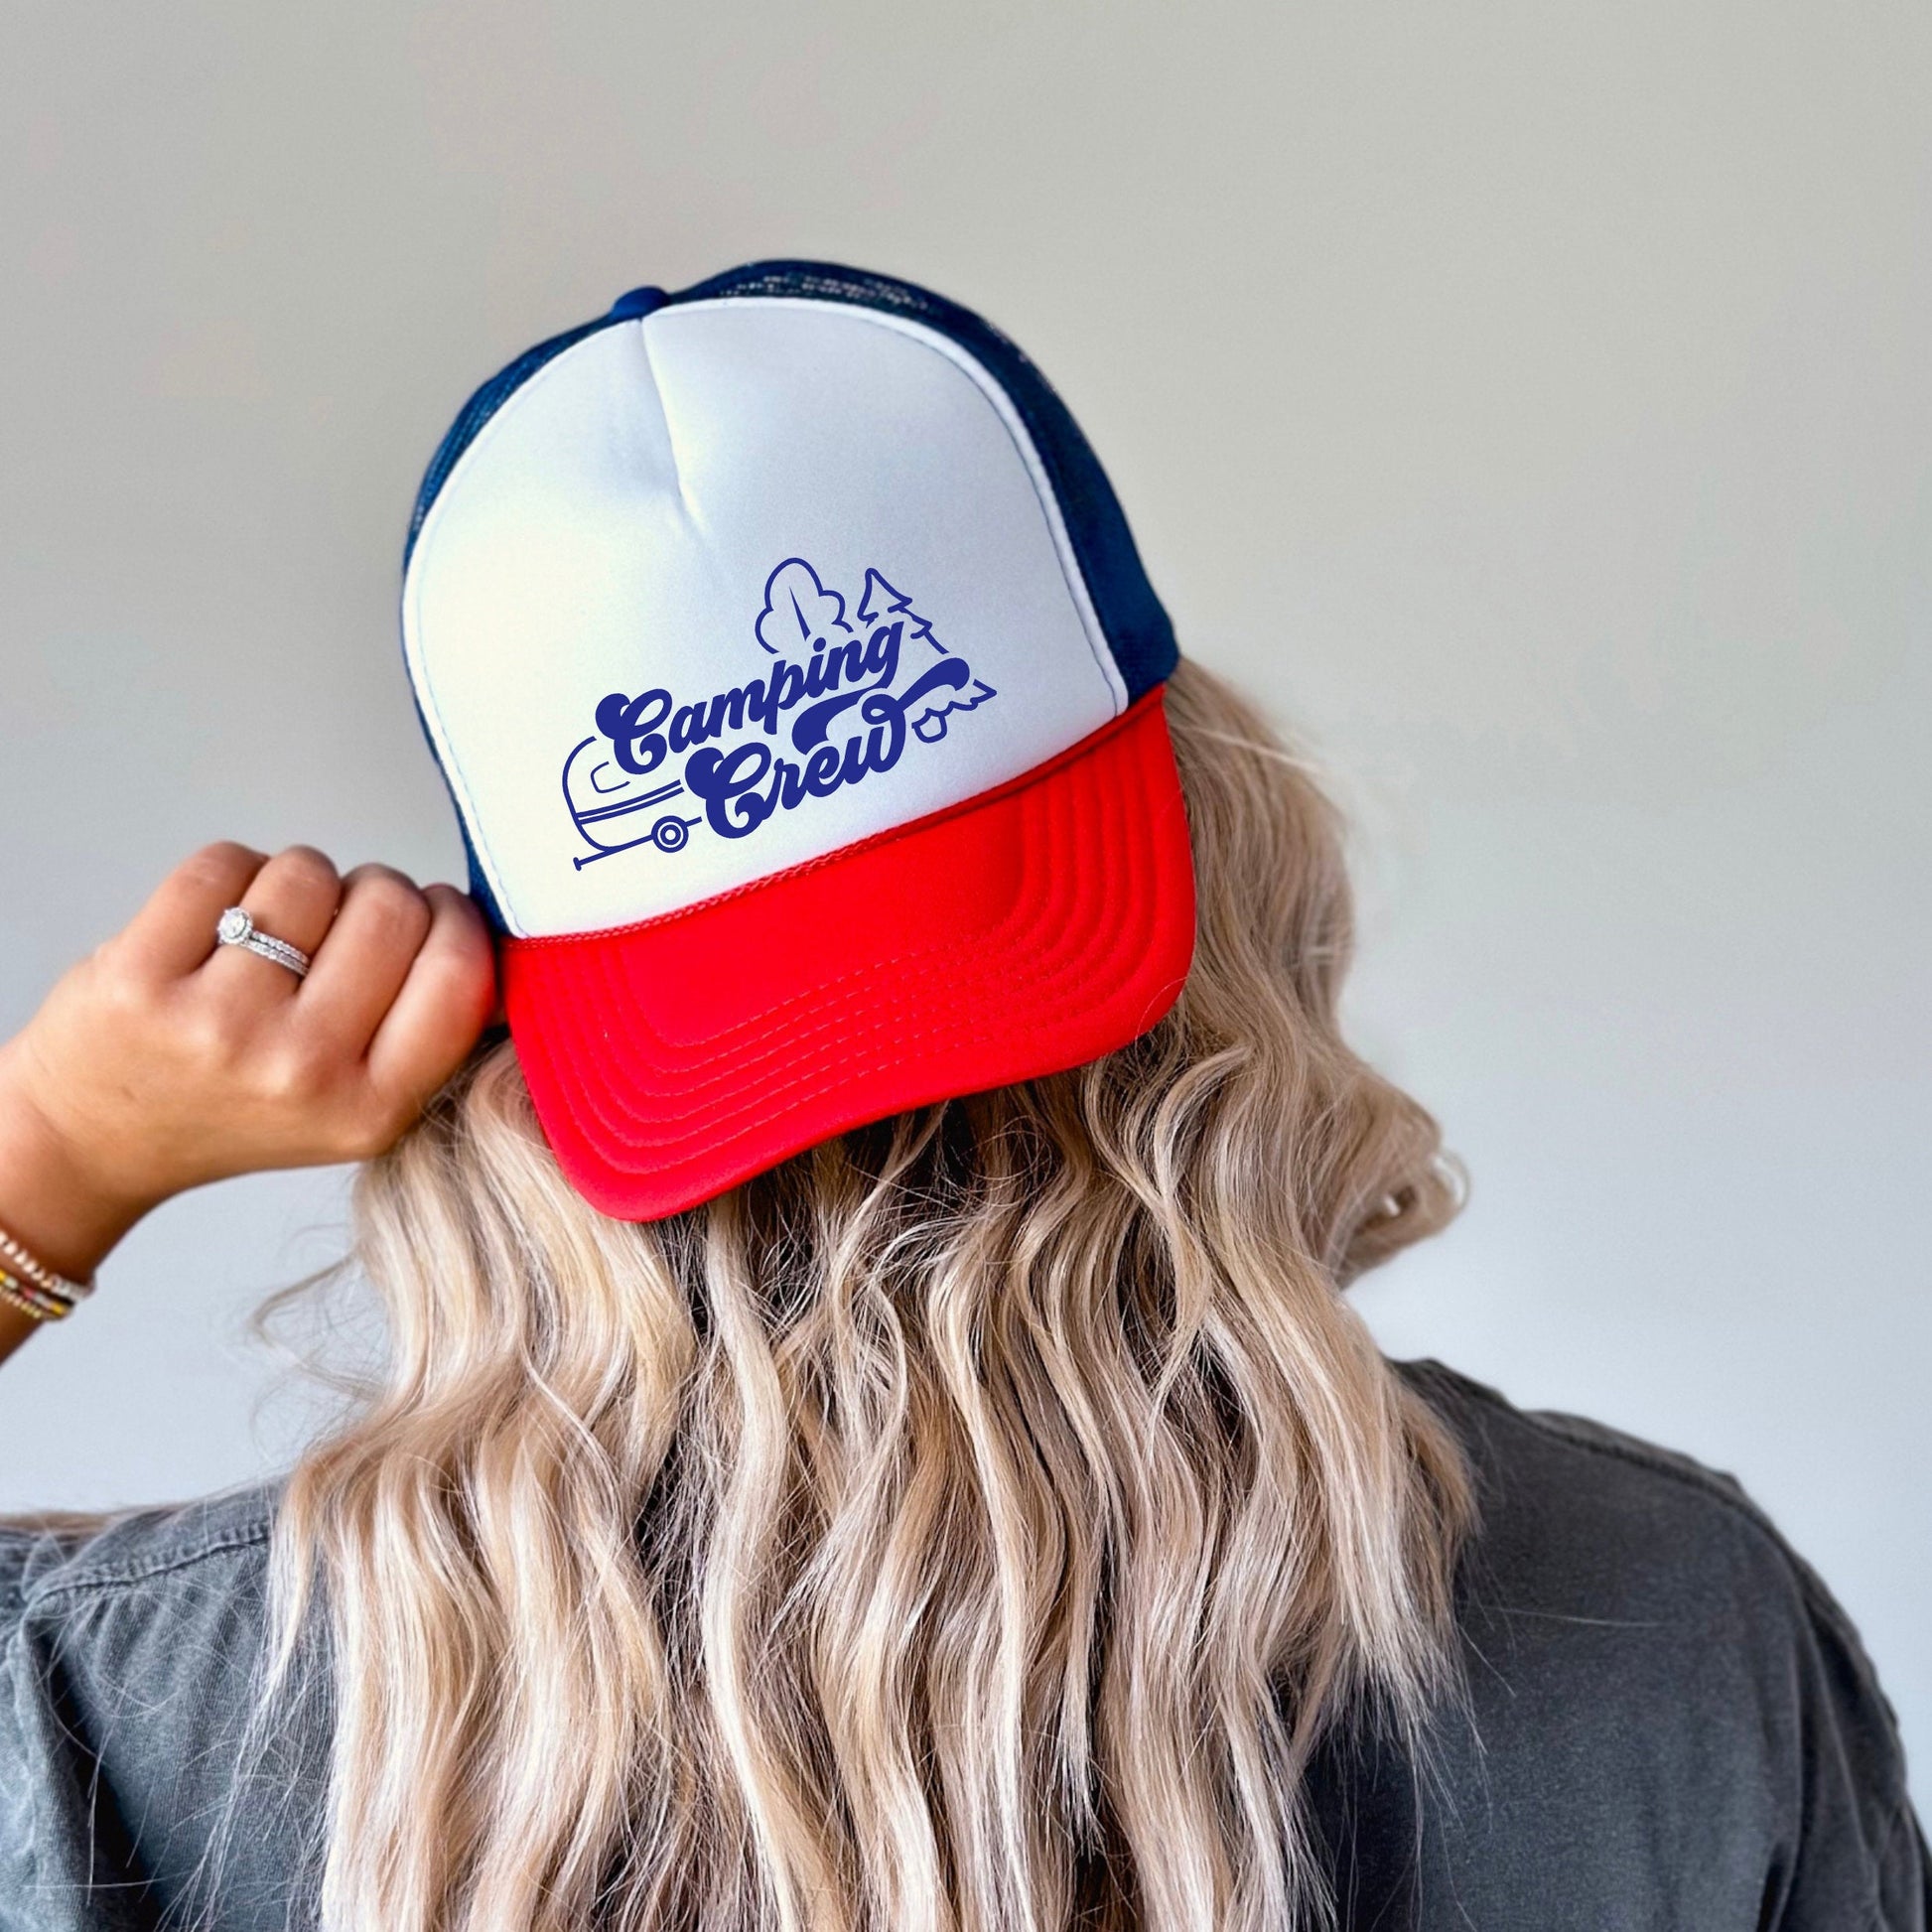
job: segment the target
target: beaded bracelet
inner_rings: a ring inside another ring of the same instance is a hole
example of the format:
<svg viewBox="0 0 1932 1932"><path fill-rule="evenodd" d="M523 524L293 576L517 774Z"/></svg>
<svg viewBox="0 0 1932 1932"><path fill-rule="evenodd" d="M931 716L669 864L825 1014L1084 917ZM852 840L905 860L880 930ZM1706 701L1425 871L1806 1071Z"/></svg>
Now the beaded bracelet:
<svg viewBox="0 0 1932 1932"><path fill-rule="evenodd" d="M48 1267L4 1230L0 1230L0 1298L11 1306L42 1320L63 1318L94 1291L92 1282L73 1282Z"/></svg>
<svg viewBox="0 0 1932 1932"><path fill-rule="evenodd" d="M64 1318L69 1310L65 1305L58 1305L37 1289L0 1270L0 1301L42 1321Z"/></svg>
<svg viewBox="0 0 1932 1932"><path fill-rule="evenodd" d="M58 1307L37 1290L0 1271L0 1302L41 1321L63 1319L69 1311L64 1307Z"/></svg>
<svg viewBox="0 0 1932 1932"><path fill-rule="evenodd" d="M13 1307L38 1315L42 1319L61 1319L70 1312L73 1305L58 1297L50 1295L36 1284L14 1275L4 1265L0 1265L0 1292Z"/></svg>

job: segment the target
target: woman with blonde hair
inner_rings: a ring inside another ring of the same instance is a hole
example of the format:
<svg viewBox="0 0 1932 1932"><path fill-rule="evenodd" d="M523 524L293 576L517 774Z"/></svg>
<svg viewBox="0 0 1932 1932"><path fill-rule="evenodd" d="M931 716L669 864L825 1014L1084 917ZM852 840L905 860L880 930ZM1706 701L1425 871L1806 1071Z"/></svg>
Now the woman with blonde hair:
<svg viewBox="0 0 1932 1932"><path fill-rule="evenodd" d="M1890 1715L1843 1613L1727 1478L1579 1420L1526 1414L1439 1365L1387 1362L1342 1297L1354 1277L1449 1221L1458 1193L1431 1118L1350 1052L1336 1026L1351 923L1335 815L1307 770L1234 690L1175 652L1104 477L1058 399L1004 337L925 290L819 264L774 263L621 300L608 317L533 349L473 398L429 470L404 570L404 644L426 731L463 818L472 892L223 844L191 858L0 1053L0 1348L73 1310L117 1237L173 1192L249 1170L355 1159L353 1263L384 1306L390 1348L378 1384L276 1484L171 1509L0 1529L0 1927L622 1932L1256 1932L1279 1926L1924 1928L1927 1869Z"/></svg>

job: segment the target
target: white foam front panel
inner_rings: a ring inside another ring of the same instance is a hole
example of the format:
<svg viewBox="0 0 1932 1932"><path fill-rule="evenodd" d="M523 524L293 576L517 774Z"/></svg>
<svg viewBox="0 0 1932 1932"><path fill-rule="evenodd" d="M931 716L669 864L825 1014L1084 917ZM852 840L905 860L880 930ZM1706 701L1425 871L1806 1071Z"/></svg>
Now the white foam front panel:
<svg viewBox="0 0 1932 1932"><path fill-rule="evenodd" d="M505 401L458 462L421 527L403 590L405 653L427 723L507 927L524 936L595 932L679 908L905 823L1023 773L1117 716L1127 700L1034 450L1004 394L963 350L924 327L846 304L738 298L672 307L601 330L558 355Z"/></svg>

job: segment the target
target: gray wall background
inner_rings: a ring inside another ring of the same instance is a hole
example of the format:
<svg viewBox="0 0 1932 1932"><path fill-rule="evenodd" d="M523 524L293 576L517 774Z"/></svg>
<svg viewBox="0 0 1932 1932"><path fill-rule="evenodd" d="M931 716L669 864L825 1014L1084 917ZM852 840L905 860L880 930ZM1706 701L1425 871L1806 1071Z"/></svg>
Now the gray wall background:
<svg viewBox="0 0 1932 1932"><path fill-rule="evenodd" d="M1932 1513L1928 987L1932 559L1932 14L1885 0L1803 8L1726 0L1417 5L714 6L15 3L0 30L0 1026L19 1025L62 965L116 926L177 856L218 834L456 876L458 842L409 709L392 620L400 537L419 469L464 394L516 350L643 280L676 284L764 252L830 256L926 280L990 312L1052 373L1108 462L1188 651L1259 692L1329 766L1359 829L1364 944L1352 1015L1365 1047L1439 1111L1475 1180L1466 1218L1359 1294L1392 1350L1440 1353L1526 1402L1585 1410L1737 1471L1830 1580L1863 1629L1932 1786ZM0 1506L162 1498L243 1478L284 1458L312 1410L240 1328L247 1308L340 1241L340 1173L239 1181L170 1205L109 1264L99 1300L0 1375Z"/></svg>

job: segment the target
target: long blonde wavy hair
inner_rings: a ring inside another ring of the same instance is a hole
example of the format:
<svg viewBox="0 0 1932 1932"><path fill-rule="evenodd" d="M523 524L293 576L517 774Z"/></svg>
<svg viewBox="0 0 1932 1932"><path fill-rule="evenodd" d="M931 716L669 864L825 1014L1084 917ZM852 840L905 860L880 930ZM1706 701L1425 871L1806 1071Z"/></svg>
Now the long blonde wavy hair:
<svg viewBox="0 0 1932 1932"><path fill-rule="evenodd" d="M507 1043L487 1045L407 1139L358 1177L353 1256L385 1303L392 1348L379 1388L294 1470L275 1529L266 1712L289 1683L311 1618L327 1629L334 1727L320 1897L330 1932L1244 1932L1322 1923L1329 1909L1301 1791L1311 1750L1336 1720L1370 1708L1412 1732L1452 1680L1450 1570L1470 1509L1460 1453L1339 1296L1352 1277L1446 1223L1458 1199L1431 1118L1344 1046L1335 1016L1351 921L1335 814L1306 770L1225 683L1183 663L1168 698L1199 874L1198 952L1178 1005L1143 1039L1076 1071L940 1105L847 1135L674 1220L637 1226L601 1217L559 1177Z"/></svg>

